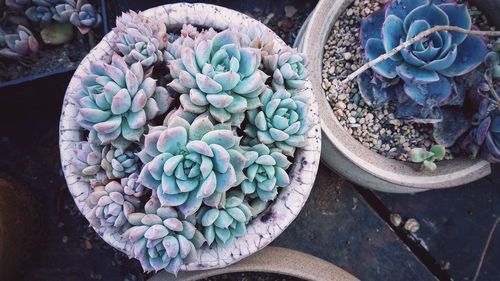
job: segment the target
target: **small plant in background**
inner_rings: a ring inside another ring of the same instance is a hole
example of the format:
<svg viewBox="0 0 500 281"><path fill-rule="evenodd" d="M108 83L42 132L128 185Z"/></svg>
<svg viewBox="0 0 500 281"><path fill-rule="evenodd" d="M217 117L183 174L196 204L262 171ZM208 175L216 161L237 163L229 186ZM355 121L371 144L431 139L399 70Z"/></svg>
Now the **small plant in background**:
<svg viewBox="0 0 500 281"><path fill-rule="evenodd" d="M4 48L0 57L25 63L40 49L38 42L35 37L39 34L44 44L51 45L58 45L66 43L72 40L74 36L72 26L77 27L82 34L87 34L91 46L95 45L95 39L92 29L99 28L102 24L102 18L95 6L87 0L79 0L76 2L73 0L5 0L5 9L2 13L0 21L0 26L2 29L0 36L14 37L18 35L17 43L11 43L12 39L6 41L8 49ZM30 40L28 44L22 43L27 40ZM2 39L0 39L0 47L2 44Z"/></svg>
<svg viewBox="0 0 500 281"><path fill-rule="evenodd" d="M33 35L30 30L20 24L17 29L15 34L8 34L0 28L0 47L4 46L0 50L0 57L3 57L20 61L25 62L30 59L33 59L39 49L39 44L37 40Z"/></svg>
<svg viewBox="0 0 500 281"><path fill-rule="evenodd" d="M182 265L196 260L196 251L204 245L215 247L229 247L237 238L245 235L247 224L265 210L277 196L280 188L286 188L290 182L288 171L297 148L307 145L306 135L310 124L307 114L309 101L303 92L307 75L304 56L289 48L277 50L267 34L251 26L232 27L218 32L212 29L200 30L190 25L184 25L179 34L168 34L164 26L140 13L131 12L118 18L115 36L110 40L113 53L110 58L92 62L87 76L82 78L82 90L72 96L78 107L78 123L88 134L88 141L78 144L74 161L75 173L82 180L89 181L92 188L87 205L92 211L89 220L104 232L118 233L131 244L133 256L139 260L145 271L165 269L176 274ZM61 16L70 7L58 5Z"/></svg>
<svg viewBox="0 0 500 281"><path fill-rule="evenodd" d="M424 169L431 172L435 171L437 166L434 162L436 160L440 161L444 159L445 153L445 147L441 145L433 145L428 152L426 149L420 148L413 148L409 153L409 160L416 163L422 163L422 169Z"/></svg>
<svg viewBox="0 0 500 281"><path fill-rule="evenodd" d="M360 42L365 51L364 56L367 63L345 79L340 85L356 78L361 96L368 105L379 109L387 103L395 104L395 117L412 123L433 124L433 138L436 143L429 152L419 147L410 151L409 159L414 162L422 162L425 169L432 172L436 169L435 160L442 160L444 156L444 149L449 148L454 154L465 153L474 158L477 156L494 163L499 161L498 121L499 104L498 85L496 79L500 77L500 60L498 43L489 51L482 35L498 36L498 32L485 31L481 32L472 26L472 22L467 5L444 0L428 1L393 0L388 3L385 8L375 12L363 20L360 30Z"/></svg>

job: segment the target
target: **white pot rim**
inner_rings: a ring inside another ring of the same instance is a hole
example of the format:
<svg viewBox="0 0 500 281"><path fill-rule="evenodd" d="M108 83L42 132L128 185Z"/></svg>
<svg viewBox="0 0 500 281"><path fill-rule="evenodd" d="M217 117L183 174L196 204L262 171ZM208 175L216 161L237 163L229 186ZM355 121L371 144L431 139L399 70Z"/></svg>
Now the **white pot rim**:
<svg viewBox="0 0 500 281"><path fill-rule="evenodd" d="M295 219L305 203L312 188L320 162L321 132L317 105L309 80L304 93L312 100L308 115L313 125L307 135L308 143L306 147L297 150L294 161L289 173L291 182L289 186L280 190L279 195L266 211L251 221L247 226L247 234L236 239L233 245L225 249L217 247L209 247L205 245L198 251L198 261L185 265L180 269L187 271L221 268L238 261L258 251L270 243ZM89 73L89 66L91 61L100 59L112 53L108 41L115 35L111 31L102 40L81 62L70 82L64 99L60 121L60 135L59 144L63 171L70 191L80 212L87 218L90 210L85 202L91 191L90 185L71 172L71 160L74 156L74 150L76 143L83 141L83 130L78 124L76 120L78 109L71 97L81 86L80 79ZM208 4L196 4L180 3L160 6L144 11L145 15L156 19L165 21L167 28L176 28L181 27L183 23L189 23L197 26L210 27L221 30L226 28L231 24L237 25L248 24L257 25L262 31L270 34L279 45L286 45L278 36L263 24L245 15L230 9ZM101 228L93 229L109 244L115 248L131 256L131 245L117 233L112 233Z"/></svg>

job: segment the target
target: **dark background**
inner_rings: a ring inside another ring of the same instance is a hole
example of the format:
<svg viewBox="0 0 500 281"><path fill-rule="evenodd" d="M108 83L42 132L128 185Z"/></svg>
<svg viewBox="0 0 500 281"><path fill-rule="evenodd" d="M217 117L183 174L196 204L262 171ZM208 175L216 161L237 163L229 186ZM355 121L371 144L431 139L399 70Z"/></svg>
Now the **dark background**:
<svg viewBox="0 0 500 281"><path fill-rule="evenodd" d="M272 245L299 250L325 259L341 267L362 280L472 280L489 232L500 211L500 179L497 166L492 167L496 173L476 182L456 188L410 195L396 195L369 191L352 185L321 165L312 194L298 218ZM64 93L72 74L70 72L0 89L0 172L13 178L36 199L39 205L39 217L36 222L39 227L36 236L36 248L31 251L31 259L25 263L16 280L144 280L147 276L143 274L139 264L105 244L94 232L77 209L67 189L60 165L58 142L59 117ZM221 1L212 1L212 3L232 8L264 20L274 13L267 24L291 45L294 41L298 29L314 6L316 1L291 0ZM496 230L488 250L478 281L500 281L500 230ZM166 3L168 1L109 1L109 18L129 9L139 10ZM394 227L389 222L390 213L399 213L404 219L415 218L420 224L420 230L412 235L400 227ZM291 18L285 18L284 9L286 5L293 5L299 11Z"/></svg>

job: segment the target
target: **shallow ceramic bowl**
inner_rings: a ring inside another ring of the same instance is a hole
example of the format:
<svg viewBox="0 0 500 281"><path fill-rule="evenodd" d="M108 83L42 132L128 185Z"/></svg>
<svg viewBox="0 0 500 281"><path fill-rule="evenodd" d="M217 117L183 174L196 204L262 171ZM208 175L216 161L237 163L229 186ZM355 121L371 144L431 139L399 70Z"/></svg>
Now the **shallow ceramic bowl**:
<svg viewBox="0 0 500 281"><path fill-rule="evenodd" d="M198 261L184 266L182 270L214 269L226 266L254 253L267 245L281 233L297 216L307 199L314 182L320 161L321 137L317 104L311 89L310 81L304 93L310 97L311 105L308 113L312 126L308 134L308 145L302 149L296 151L294 162L289 171L291 181L289 186L281 190L277 198L264 213L250 222L245 236L236 239L234 244L227 248L209 247L205 246L198 251ZM83 215L88 216L90 209L86 206L85 201L91 191L90 185L71 172L71 160L74 156L74 148L77 142L83 141L83 130L76 121L76 117L78 109L71 97L81 89L81 78L88 74L91 61L99 60L113 53L109 45L110 38L115 36L111 31L85 58L81 63L70 82L64 99L60 123L60 150L64 174L70 191L78 207ZM231 24L238 26L242 24L250 24L258 26L262 31L271 34L278 44L285 46L284 42L275 34L263 24L247 16L232 10L208 4L190 4L182 3L156 7L145 11L145 15L160 21L164 21L169 29L178 29L185 23L203 27L211 27L221 30L225 29ZM131 245L118 234L107 233L104 229L95 229L98 234L110 245L127 254L131 254Z"/></svg>
<svg viewBox="0 0 500 281"><path fill-rule="evenodd" d="M351 181L365 187L385 192L404 193L410 193L428 190L458 186L474 181L488 175L491 171L490 165L487 161L458 158L451 160L439 161L437 170L432 173L419 171L420 164L399 161L387 158L365 147L343 129L326 99L325 92L322 86L322 68L323 50L334 24L353 0L320 0L313 12L302 36L297 38L296 46L309 57L310 79L312 83L313 89L321 114L321 125L323 137L322 152L322 159L326 165ZM499 1L488 0L475 1L483 11L499 11Z"/></svg>

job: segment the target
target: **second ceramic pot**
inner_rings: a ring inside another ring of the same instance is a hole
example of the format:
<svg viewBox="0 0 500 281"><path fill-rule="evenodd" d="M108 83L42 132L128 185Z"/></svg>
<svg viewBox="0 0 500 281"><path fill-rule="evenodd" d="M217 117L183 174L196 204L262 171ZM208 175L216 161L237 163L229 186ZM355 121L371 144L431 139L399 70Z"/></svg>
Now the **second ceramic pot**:
<svg viewBox="0 0 500 281"><path fill-rule="evenodd" d="M313 85L313 90L319 105L323 140L322 147L322 160L326 165L351 181L365 187L380 191L398 193L411 193L434 189L447 188L462 185L479 179L491 173L490 163L480 160L471 160L464 157L439 162L439 167L434 173L418 171L418 164L389 159L365 147L343 129L326 99L325 91L322 87L322 71L323 51L334 24L353 0L320 0L313 12L302 35L297 38L296 46L309 57L310 79ZM479 8L484 11L500 11L499 1L470 1L474 4L478 4Z"/></svg>

